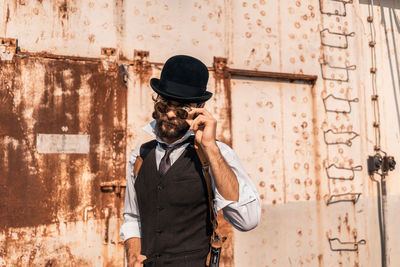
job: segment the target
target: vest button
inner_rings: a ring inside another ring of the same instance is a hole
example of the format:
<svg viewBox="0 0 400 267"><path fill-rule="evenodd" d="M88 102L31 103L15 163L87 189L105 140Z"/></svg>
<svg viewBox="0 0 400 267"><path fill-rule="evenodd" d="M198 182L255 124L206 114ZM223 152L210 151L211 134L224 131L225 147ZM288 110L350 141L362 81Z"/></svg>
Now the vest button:
<svg viewBox="0 0 400 267"><path fill-rule="evenodd" d="M156 230L156 232L158 235L162 234L163 231L161 230Z"/></svg>
<svg viewBox="0 0 400 267"><path fill-rule="evenodd" d="M164 210L164 207L159 206L157 207L158 211L160 211Z"/></svg>
<svg viewBox="0 0 400 267"><path fill-rule="evenodd" d="M160 191L165 187L161 184L159 184L157 187L158 191Z"/></svg>
<svg viewBox="0 0 400 267"><path fill-rule="evenodd" d="M160 258L161 256L161 254L155 254L156 259L157 258Z"/></svg>

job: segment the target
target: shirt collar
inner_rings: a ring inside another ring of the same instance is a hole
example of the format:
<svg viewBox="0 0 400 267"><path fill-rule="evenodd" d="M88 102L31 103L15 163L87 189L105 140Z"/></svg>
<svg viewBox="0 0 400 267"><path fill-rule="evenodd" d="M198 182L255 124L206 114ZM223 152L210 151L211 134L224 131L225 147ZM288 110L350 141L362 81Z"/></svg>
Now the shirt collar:
<svg viewBox="0 0 400 267"><path fill-rule="evenodd" d="M167 144L156 135L155 124L156 126L156 120L153 120L153 121L149 123L145 126L142 129L149 134L155 138L160 143L162 143ZM181 143L190 137L192 135L194 135L194 132L190 130L188 130L182 137L171 144L168 145L171 146Z"/></svg>

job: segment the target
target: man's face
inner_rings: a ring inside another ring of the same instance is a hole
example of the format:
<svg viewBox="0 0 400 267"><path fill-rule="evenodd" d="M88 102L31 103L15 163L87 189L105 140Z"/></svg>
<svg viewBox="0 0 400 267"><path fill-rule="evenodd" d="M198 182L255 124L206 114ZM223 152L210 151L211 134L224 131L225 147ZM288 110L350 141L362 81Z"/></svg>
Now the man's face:
<svg viewBox="0 0 400 267"><path fill-rule="evenodd" d="M159 98L158 101L163 101L163 108L155 108L153 115L153 118L156 119L156 128L155 126L157 136L171 140L177 139L184 135L188 130L190 126L188 124L185 119L178 116L183 113L181 108L189 109L198 105L194 103L190 104L185 104L174 101L162 99Z"/></svg>

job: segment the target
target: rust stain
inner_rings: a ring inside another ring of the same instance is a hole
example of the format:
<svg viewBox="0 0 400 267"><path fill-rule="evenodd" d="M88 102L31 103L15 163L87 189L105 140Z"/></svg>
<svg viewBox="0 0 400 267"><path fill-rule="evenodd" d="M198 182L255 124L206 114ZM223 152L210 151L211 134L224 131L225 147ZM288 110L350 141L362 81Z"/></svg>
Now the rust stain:
<svg viewBox="0 0 400 267"><path fill-rule="evenodd" d="M62 19L68 19L68 5L66 0L59 6L58 11L59 9L59 17Z"/></svg>
<svg viewBox="0 0 400 267"><path fill-rule="evenodd" d="M6 23L5 21L6 25L10 20L10 12L9 5L7 5L6 18Z"/></svg>
<svg viewBox="0 0 400 267"><path fill-rule="evenodd" d="M214 72L213 72L215 83L215 96L222 97L224 100L225 106L221 107L219 111L220 115L219 116L222 122L219 126L222 133L226 133L227 135L218 136L219 140L220 140L230 146L232 146L232 118L231 95L231 75L228 70L227 65L227 59L219 57L214 57ZM217 91L221 89L222 84L222 91Z"/></svg>
<svg viewBox="0 0 400 267"><path fill-rule="evenodd" d="M90 43L94 43L95 41L95 35L94 34L90 34L88 37L88 39Z"/></svg>
<svg viewBox="0 0 400 267"><path fill-rule="evenodd" d="M318 257L318 261L319 267L320 267L324 266L323 261L323 254L319 254Z"/></svg>
<svg viewBox="0 0 400 267"><path fill-rule="evenodd" d="M152 70L151 63L148 61L149 57L149 51L137 50L134 51L134 55L133 72L138 76L140 84L141 85L145 84L149 84L150 79L152 76Z"/></svg>

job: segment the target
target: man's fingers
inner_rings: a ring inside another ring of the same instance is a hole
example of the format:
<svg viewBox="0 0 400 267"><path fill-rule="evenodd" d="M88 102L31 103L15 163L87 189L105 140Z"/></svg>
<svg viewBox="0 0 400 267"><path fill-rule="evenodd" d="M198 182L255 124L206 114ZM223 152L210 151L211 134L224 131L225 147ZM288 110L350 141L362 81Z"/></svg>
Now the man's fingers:
<svg viewBox="0 0 400 267"><path fill-rule="evenodd" d="M191 124L191 125L190 129L196 131L202 126L208 122L207 118L203 115L199 115L199 116L195 118Z"/></svg>
<svg viewBox="0 0 400 267"><path fill-rule="evenodd" d="M143 255L139 255L137 259L141 264L145 259L146 261L147 257Z"/></svg>
<svg viewBox="0 0 400 267"><path fill-rule="evenodd" d="M136 260L133 266L134 267L143 267L143 261L146 260L146 256L142 255L138 255Z"/></svg>
<svg viewBox="0 0 400 267"><path fill-rule="evenodd" d="M194 120L192 119L185 119L185 121L189 124L187 125L191 126Z"/></svg>

